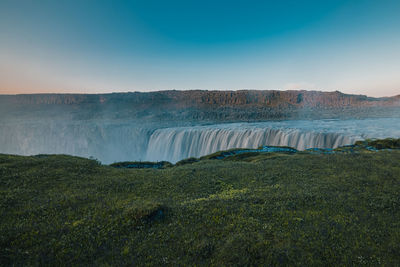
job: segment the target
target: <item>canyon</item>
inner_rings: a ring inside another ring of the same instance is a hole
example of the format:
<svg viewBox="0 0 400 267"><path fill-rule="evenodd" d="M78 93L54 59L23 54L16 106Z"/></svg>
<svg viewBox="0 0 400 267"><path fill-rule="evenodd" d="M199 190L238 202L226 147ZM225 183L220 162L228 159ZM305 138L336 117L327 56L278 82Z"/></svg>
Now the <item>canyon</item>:
<svg viewBox="0 0 400 267"><path fill-rule="evenodd" d="M121 161L169 161L173 163L189 157L200 157L217 151L235 148L256 148L260 146L289 146L299 150L314 148L333 148L352 144L357 141L372 138L400 137L400 96L381 98L375 98L359 95L349 95L338 92L291 91L165 91L142 93L121 93L89 95L83 94L0 95L0 153L25 155L48 154L65 154L95 158L106 164Z"/></svg>
<svg viewBox="0 0 400 267"><path fill-rule="evenodd" d="M47 118L63 118L79 120L108 118L109 119L125 119L153 121L178 121L187 120L200 122L205 121L227 122L242 121L254 121L292 119L350 118L400 116L400 95L391 97L375 98L362 95L352 95L339 92L300 91L256 90L222 91L215 91L195 90L181 91L171 90L173 91L142 92L99 94L43 94L21 95L0 95L0 110L2 119L9 118L13 119L34 117Z"/></svg>

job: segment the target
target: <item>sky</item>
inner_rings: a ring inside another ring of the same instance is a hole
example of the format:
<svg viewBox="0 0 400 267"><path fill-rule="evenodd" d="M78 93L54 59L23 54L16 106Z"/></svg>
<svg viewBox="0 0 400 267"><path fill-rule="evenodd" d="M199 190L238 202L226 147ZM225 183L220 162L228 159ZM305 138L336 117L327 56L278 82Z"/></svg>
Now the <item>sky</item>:
<svg viewBox="0 0 400 267"><path fill-rule="evenodd" d="M76 0L0 0L0 94L39 93L96 93L138 91L203 89L208 90L236 90L240 89L341 91L347 93L374 96L400 95L400 0L306 0L224 1L156 0L136 1Z"/></svg>

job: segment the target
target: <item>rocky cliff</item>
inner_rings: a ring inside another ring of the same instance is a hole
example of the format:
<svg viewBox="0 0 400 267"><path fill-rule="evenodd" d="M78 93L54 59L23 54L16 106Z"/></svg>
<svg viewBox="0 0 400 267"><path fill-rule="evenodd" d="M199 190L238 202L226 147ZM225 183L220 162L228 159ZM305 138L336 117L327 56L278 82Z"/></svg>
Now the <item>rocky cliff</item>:
<svg viewBox="0 0 400 267"><path fill-rule="evenodd" d="M266 91L252 90L226 91L207 91L201 90L179 91L174 90L170 91L99 94L43 94L21 95L0 95L0 110L4 117L20 117L41 116L62 117L66 116L77 119L87 119L104 118L117 119L121 118L159 120L159 121L170 120L224 121L247 120L252 121L274 119L302 119L351 117L400 116L400 95L382 98L374 98L363 95L351 95L342 93L338 91L332 92L306 91L280 91L270 90Z"/></svg>

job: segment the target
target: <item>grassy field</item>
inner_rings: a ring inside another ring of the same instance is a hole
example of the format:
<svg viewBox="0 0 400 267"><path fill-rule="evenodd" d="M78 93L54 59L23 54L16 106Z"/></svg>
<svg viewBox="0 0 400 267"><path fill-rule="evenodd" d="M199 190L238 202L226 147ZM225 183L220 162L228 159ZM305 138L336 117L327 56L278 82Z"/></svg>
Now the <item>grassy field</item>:
<svg viewBox="0 0 400 267"><path fill-rule="evenodd" d="M154 265L209 265L220 266L243 265L287 265L291 266L336 265L373 265L400 266L400 150L386 150L377 152L363 151L359 153L325 154L297 153L292 154L278 153L242 155L222 160L204 159L162 169L127 169L104 166L93 160L63 155L31 157L0 155L0 265Z"/></svg>

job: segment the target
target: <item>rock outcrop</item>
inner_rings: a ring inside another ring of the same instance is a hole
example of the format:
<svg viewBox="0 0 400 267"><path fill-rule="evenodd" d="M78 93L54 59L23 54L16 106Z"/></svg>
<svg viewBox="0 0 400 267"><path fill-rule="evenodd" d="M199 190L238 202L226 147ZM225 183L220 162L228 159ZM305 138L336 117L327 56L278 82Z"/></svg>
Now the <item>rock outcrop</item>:
<svg viewBox="0 0 400 267"><path fill-rule="evenodd" d="M306 91L249 90L229 91L209 91L199 90L181 91L171 90L173 91L142 92L99 94L43 94L21 95L0 95L0 111L11 116L30 116L34 114L41 116L70 116L76 119L107 118L115 119L122 118L160 120L183 120L181 119L204 121L210 120L215 121L227 121L244 120L253 121L271 119L332 118L345 116L350 117L400 115L400 95L392 97L376 98L359 95L351 95L342 93L338 91L332 92Z"/></svg>

